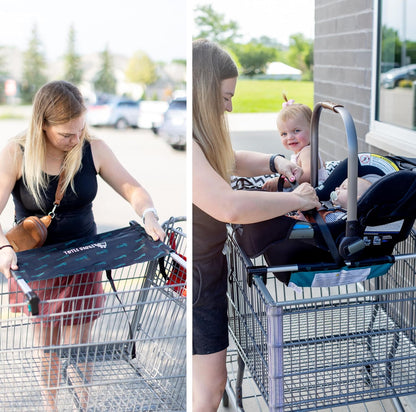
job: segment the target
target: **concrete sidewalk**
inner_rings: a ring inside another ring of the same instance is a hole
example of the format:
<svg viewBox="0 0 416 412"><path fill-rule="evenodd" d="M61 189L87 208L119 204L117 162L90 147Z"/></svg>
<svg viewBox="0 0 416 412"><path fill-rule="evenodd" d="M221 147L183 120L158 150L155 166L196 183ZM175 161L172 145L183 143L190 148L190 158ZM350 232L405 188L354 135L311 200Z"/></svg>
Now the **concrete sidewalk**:
<svg viewBox="0 0 416 412"><path fill-rule="evenodd" d="M277 113L227 113L228 123L229 121L229 127L231 132L238 132L245 131L243 132L254 131L275 131L277 134L277 128L276 123Z"/></svg>

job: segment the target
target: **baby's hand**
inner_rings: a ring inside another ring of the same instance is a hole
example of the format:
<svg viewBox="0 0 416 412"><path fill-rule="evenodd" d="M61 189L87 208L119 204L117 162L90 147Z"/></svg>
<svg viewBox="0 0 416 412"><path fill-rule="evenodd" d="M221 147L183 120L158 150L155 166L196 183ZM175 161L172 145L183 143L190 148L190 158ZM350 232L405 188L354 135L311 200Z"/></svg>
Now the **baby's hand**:
<svg viewBox="0 0 416 412"><path fill-rule="evenodd" d="M261 189L272 192L276 192L278 188L278 183L279 179L278 177L267 180L263 185Z"/></svg>

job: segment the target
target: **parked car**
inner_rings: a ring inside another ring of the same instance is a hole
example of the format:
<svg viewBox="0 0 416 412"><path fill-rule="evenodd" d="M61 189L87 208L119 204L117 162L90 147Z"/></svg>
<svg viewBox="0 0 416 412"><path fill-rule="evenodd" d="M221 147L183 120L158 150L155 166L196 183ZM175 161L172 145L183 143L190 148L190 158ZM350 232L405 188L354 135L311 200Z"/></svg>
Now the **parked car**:
<svg viewBox="0 0 416 412"><path fill-rule="evenodd" d="M388 88L389 89L397 87L401 80L407 80L416 81L416 64L410 64L412 65L403 66L398 68L392 69L386 72L381 74L380 78L381 84L384 88Z"/></svg>
<svg viewBox="0 0 416 412"><path fill-rule="evenodd" d="M96 103L88 107L87 117L88 124L92 126L107 126L114 127L118 129L124 129L130 127L137 127L137 117L139 112L140 102L129 99L116 97L99 99L98 99Z"/></svg>
<svg viewBox="0 0 416 412"><path fill-rule="evenodd" d="M168 107L168 103L165 101L150 101L143 100L140 104L137 120L137 127L147 129L152 129L156 134L163 120L163 116Z"/></svg>
<svg viewBox="0 0 416 412"><path fill-rule="evenodd" d="M172 100L164 116L163 122L159 130L159 135L165 139L176 150L186 150L186 121L187 117L186 112L186 97L182 97Z"/></svg>

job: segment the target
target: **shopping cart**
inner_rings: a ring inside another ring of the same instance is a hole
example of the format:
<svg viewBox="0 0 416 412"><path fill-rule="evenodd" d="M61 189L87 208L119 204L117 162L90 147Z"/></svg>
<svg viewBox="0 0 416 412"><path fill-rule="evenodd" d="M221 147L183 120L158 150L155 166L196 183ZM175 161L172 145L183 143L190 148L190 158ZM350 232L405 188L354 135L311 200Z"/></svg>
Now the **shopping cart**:
<svg viewBox="0 0 416 412"><path fill-rule="evenodd" d="M86 411L186 411L186 315L185 298L182 292L186 287L186 280L175 278L175 282L169 282L169 277L180 267L181 273L185 273L186 264L183 258L176 259L177 254L184 257L186 252L186 235L183 229L185 218L171 218L164 226L168 239L175 237L176 252L151 261L120 267L111 271L110 282L103 276L103 302L98 319L92 324L88 343L51 345L40 347L34 343L33 325L38 317L22 315L26 302L10 305L6 282L2 280L0 297L1 311L0 329L1 333L0 350L0 411L44 411L45 391L56 393L56 403L58 411L72 411L74 406ZM50 373L57 383L46 388L40 384L41 369L45 370L45 353L54 354L48 357ZM62 312L56 316L84 316L90 309Z"/></svg>
<svg viewBox="0 0 416 412"><path fill-rule="evenodd" d="M403 260L394 265L388 275L360 283L330 288L304 288L301 295L282 284L271 274L265 279L260 274L252 276L252 287L248 286L248 280L258 269L264 267L262 258L249 259L230 235L228 243L228 255L230 263L229 298L229 329L241 358L239 374L242 378L245 364L269 408L274 411L311 411L379 399L392 398L416 393L416 314L415 259ZM416 249L416 236L413 232L408 240L398 245L398 253L413 253ZM241 379L237 380L233 392L242 401ZM399 403L395 401L397 410L402 410Z"/></svg>
<svg viewBox="0 0 416 412"><path fill-rule="evenodd" d="M319 251L312 239L314 231L311 225L307 225L312 235L303 232L299 238L283 235L280 250L276 243L272 255L277 260L289 257L288 246L301 242L302 250L293 255L305 259L298 265L294 262L270 265L271 253L247 254L241 245L243 235L238 227L229 227L227 250L229 269L229 329L240 358L235 388L230 393L234 393L241 408L243 371L246 367L271 411L314 411L326 408L343 406L381 399L393 399L396 409L403 410L398 397L416 393L416 289L414 280L416 263L416 234L411 229L415 216L403 216L404 221L408 218L409 223L396 242L393 233L377 233L374 239L367 238L357 221L357 203L356 188L358 161L355 128L349 114L342 107L338 110L346 120L349 151L348 176L354 186L349 193L345 237L340 237L338 258L337 244L327 255L335 260L313 260ZM317 144L317 125L313 115L312 127L316 138L311 145L312 165L318 165ZM373 275L372 269L380 262L389 264L387 268ZM289 273L288 286L276 279L281 273ZM382 218L394 223L394 217L386 213ZM399 175L408 175L414 185L414 175L397 171ZM317 166L312 171L312 176L317 183ZM360 264L361 254L365 256L366 267ZM414 214L414 201L406 204ZM402 205L392 205L394 214ZM359 267L359 278L355 276L354 267ZM339 106L324 104L331 110ZM313 245L302 244L304 238ZM386 230L378 226L376 230ZM373 261L371 254L377 255Z"/></svg>

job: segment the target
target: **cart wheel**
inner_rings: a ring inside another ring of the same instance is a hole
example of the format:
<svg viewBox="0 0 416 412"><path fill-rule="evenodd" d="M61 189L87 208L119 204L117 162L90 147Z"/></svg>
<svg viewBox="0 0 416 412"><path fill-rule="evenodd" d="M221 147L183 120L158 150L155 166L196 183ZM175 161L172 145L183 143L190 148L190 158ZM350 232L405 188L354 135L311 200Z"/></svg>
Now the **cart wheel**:
<svg viewBox="0 0 416 412"><path fill-rule="evenodd" d="M223 395L222 399L222 403L225 408L228 408L229 406L229 399L228 394L226 390L225 389Z"/></svg>

